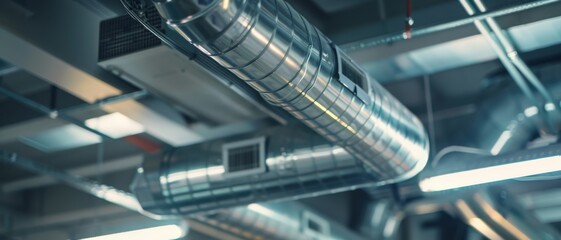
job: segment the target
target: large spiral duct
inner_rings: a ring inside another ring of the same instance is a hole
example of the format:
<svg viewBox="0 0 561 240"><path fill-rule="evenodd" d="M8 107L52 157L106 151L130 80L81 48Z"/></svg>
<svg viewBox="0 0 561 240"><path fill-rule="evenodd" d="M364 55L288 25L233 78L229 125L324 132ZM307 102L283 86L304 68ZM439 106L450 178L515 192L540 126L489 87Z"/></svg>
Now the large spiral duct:
<svg viewBox="0 0 561 240"><path fill-rule="evenodd" d="M420 121L322 34L283 0L213 0L206 1L184 0L153 0L156 6L162 16L167 20L167 24L200 50L208 55L262 94L264 98L274 105L280 106L318 133L335 144L342 147L363 163L379 183L397 182L410 178L424 168L428 157L428 139Z"/></svg>
<svg viewBox="0 0 561 240"><path fill-rule="evenodd" d="M376 180L366 172L362 164L343 149L333 145L304 126L295 126L289 125L208 142L176 149L145 160L143 170L135 179L132 189L144 209L151 212L161 214L193 214L236 206L244 206L252 203L284 199L289 199L355 189L359 187L373 186Z"/></svg>

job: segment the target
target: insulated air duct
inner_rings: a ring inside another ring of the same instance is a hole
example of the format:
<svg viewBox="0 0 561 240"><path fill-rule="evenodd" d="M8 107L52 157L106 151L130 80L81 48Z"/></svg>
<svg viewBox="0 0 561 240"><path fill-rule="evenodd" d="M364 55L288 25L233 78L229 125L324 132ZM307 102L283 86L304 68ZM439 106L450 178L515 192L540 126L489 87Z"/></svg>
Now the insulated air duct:
<svg viewBox="0 0 561 240"><path fill-rule="evenodd" d="M148 211L159 214L191 214L237 206L244 206L252 203L284 199L293 199L302 197L355 189L359 187L374 186L376 179L366 172L362 164L343 149L330 143L304 126L287 125L248 134L222 139L176 149L145 160L143 170L136 177L132 188L143 208Z"/></svg>
<svg viewBox="0 0 561 240"><path fill-rule="evenodd" d="M154 0L156 6L162 16L167 20L167 24L195 46L250 85L272 104L280 106L318 133L335 144L342 147L363 163L378 182L385 183L397 182L410 178L424 168L428 157L428 139L420 121L322 34L283 0L218 0L206 1L184 0Z"/></svg>

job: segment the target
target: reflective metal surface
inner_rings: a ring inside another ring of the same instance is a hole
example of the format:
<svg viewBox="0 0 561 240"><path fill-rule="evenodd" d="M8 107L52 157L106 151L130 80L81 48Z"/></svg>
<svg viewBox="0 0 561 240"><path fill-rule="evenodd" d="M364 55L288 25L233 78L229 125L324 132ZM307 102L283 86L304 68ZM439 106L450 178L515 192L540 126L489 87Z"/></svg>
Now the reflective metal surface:
<svg viewBox="0 0 561 240"><path fill-rule="evenodd" d="M248 134L185 147L145 159L143 172L138 174L132 188L144 209L159 214L191 214L265 201L306 197L355 189L359 187L375 186L376 179L366 172L362 164L343 149L328 143L325 139L303 126L288 125ZM265 162L264 171L254 171L248 174L228 173L223 158L223 147L231 143L265 137Z"/></svg>
<svg viewBox="0 0 561 240"><path fill-rule="evenodd" d="M282 107L315 131L334 143L342 147L365 164L370 172L381 182L388 183L408 179L424 168L428 157L429 143L421 122L374 80L369 78L359 66L352 61L290 6L282 0L263 0L259 1L239 0L216 0L208 3L208 7L201 9L183 9L191 0L155 1L155 3L161 14L168 20L168 24L189 41L258 91L271 103ZM183 10L183 15L176 12Z"/></svg>

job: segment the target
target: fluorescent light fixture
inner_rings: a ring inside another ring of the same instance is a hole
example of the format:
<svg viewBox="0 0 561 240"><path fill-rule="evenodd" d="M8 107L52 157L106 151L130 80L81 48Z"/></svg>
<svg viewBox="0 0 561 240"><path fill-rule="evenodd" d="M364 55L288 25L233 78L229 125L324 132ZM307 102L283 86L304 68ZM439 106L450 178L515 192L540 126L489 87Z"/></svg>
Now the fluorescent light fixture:
<svg viewBox="0 0 561 240"><path fill-rule="evenodd" d="M130 231L88 238L80 239L83 240L122 240L126 239L135 240L171 240L178 239L186 235L186 229L176 224L166 225L162 226Z"/></svg>
<svg viewBox="0 0 561 240"><path fill-rule="evenodd" d="M137 122L131 119L120 113L116 112L110 114L99 117L89 119L85 121L86 126L101 132L115 139L144 132L145 130L143 126Z"/></svg>
<svg viewBox="0 0 561 240"><path fill-rule="evenodd" d="M420 181L419 186L423 192L429 192L440 191L487 183L511 179L552 172L561 171L561 155L541 158L519 162L500 165L446 174L427 178Z"/></svg>

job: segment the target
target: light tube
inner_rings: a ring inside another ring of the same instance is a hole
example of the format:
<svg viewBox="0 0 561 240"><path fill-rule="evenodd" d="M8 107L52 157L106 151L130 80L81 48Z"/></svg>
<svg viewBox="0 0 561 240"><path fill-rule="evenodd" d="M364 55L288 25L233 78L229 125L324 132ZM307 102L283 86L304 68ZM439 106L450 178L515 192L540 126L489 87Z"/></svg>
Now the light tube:
<svg viewBox="0 0 561 240"><path fill-rule="evenodd" d="M171 240L178 239L185 236L186 232L185 229L178 225L173 224L171 225L167 225L149 228L118 233L100 236L88 238L80 239L83 240L122 240L126 239L137 240Z"/></svg>
<svg viewBox="0 0 561 240"><path fill-rule="evenodd" d="M557 155L555 156L547 157L519 162L500 165L446 174L427 178L420 181L419 186L423 192L429 192L440 191L493 182L535 175L553 172L561 171L561 156Z"/></svg>

